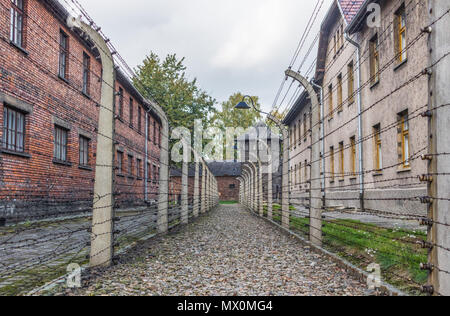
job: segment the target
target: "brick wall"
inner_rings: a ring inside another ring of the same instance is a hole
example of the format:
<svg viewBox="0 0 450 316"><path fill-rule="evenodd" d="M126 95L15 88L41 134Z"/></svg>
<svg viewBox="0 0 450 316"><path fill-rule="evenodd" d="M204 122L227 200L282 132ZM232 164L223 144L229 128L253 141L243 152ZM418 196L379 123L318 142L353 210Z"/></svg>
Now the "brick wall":
<svg viewBox="0 0 450 316"><path fill-rule="evenodd" d="M217 177L218 186L219 194L219 199L222 201L238 201L239 199L239 186L240 184L236 177Z"/></svg>
<svg viewBox="0 0 450 316"><path fill-rule="evenodd" d="M0 156L0 217L45 216L51 213L84 211L89 209L92 200L95 169L95 161L97 130L101 84L101 65L87 44L61 22L49 7L45 5L49 1L25 0L24 39L22 47L17 47L10 43L10 0L0 0L0 127L0 141L3 137L4 111L5 106L25 114L25 128L24 151L20 153L5 151L2 142ZM159 137L155 140L152 128L149 139L145 139L145 114L143 101L123 78L116 83L116 89L120 86L124 88L124 116L116 121L115 129L117 148L124 152L124 167L128 166L128 154L132 154L134 170L125 177L116 176L116 193L126 193L116 196L118 203L142 201L144 196L144 187L145 141L148 145L151 165L159 166ZM54 161L54 136L55 124L67 130L68 139L67 150L67 162ZM69 43L67 75L65 80L58 77L59 43L60 29L68 35ZM90 56L89 96L82 94L82 69L83 52ZM87 166L80 166L79 161L79 135L89 138L89 161ZM134 98L133 126L130 128L129 105L130 98ZM150 181L150 198L156 199L157 184ZM142 160L142 177L138 179L136 168L137 158ZM158 117L150 116L150 125L156 124L157 134L160 126ZM142 114L141 131L137 130L138 105Z"/></svg>

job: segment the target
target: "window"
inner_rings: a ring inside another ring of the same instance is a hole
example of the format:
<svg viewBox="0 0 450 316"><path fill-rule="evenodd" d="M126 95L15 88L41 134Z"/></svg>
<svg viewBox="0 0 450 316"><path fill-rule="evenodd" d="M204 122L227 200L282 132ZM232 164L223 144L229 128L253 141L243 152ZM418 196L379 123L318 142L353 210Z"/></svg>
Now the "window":
<svg viewBox="0 0 450 316"><path fill-rule="evenodd" d="M147 126L148 132L147 130L148 136L148 141L152 142L151 141L151 120L150 116L147 116L148 123Z"/></svg>
<svg viewBox="0 0 450 316"><path fill-rule="evenodd" d="M340 142L342 143L339 143L339 168L341 179L343 180L345 175L344 154L344 142Z"/></svg>
<svg viewBox="0 0 450 316"><path fill-rule="evenodd" d="M351 160L350 162L351 166L351 173L353 176L356 175L356 137L354 136L350 138L350 142Z"/></svg>
<svg viewBox="0 0 450 316"><path fill-rule="evenodd" d="M130 127L133 127L133 118L134 106L133 102L134 103L132 98L130 98L129 105L129 113Z"/></svg>
<svg viewBox="0 0 450 316"><path fill-rule="evenodd" d="M230 184L229 187L229 189L235 189L236 187L236 185L234 184Z"/></svg>
<svg viewBox="0 0 450 316"><path fill-rule="evenodd" d="M328 94L329 110L329 118L331 119L333 116L333 86L330 84L328 88Z"/></svg>
<svg viewBox="0 0 450 316"><path fill-rule="evenodd" d="M133 176L133 157L132 155L128 155L128 174L129 176Z"/></svg>
<svg viewBox="0 0 450 316"><path fill-rule="evenodd" d="M382 170L382 146L380 132L381 134L381 129L380 124L378 124L373 127L374 143L374 163L375 161L374 168L375 170L380 171Z"/></svg>
<svg viewBox="0 0 450 316"><path fill-rule="evenodd" d="M295 165L295 169L294 174L295 184L298 184L299 183L298 178L298 165Z"/></svg>
<svg viewBox="0 0 450 316"><path fill-rule="evenodd" d="M334 55L338 54L337 53L337 48L338 44L337 43L337 38L335 33L334 38L334 47L333 45L334 51Z"/></svg>
<svg viewBox="0 0 450 316"><path fill-rule="evenodd" d="M399 64L407 59L406 40L406 17L405 8L403 4L402 7L396 12L395 19L397 42L396 49L396 54Z"/></svg>
<svg viewBox="0 0 450 316"><path fill-rule="evenodd" d="M117 168L118 174L123 174L123 152L119 151L117 153Z"/></svg>
<svg viewBox="0 0 450 316"><path fill-rule="evenodd" d="M142 161L141 159L137 159L136 166L136 174L137 178L141 179L142 177Z"/></svg>
<svg viewBox="0 0 450 316"><path fill-rule="evenodd" d="M354 69L353 62L351 62L348 66L348 100L349 104L352 104L354 101Z"/></svg>
<svg viewBox="0 0 450 316"><path fill-rule="evenodd" d="M24 14L24 0L12 0L11 9L10 32L10 38L11 42L20 47L24 46L23 45L23 36Z"/></svg>
<svg viewBox="0 0 450 316"><path fill-rule="evenodd" d="M90 140L87 138L83 136L80 136L79 141L79 162L80 166L88 166L89 164L89 144Z"/></svg>
<svg viewBox="0 0 450 316"><path fill-rule="evenodd" d="M89 91L90 73L90 57L85 53L83 53L83 85L82 90L84 94L89 95Z"/></svg>
<svg viewBox="0 0 450 316"><path fill-rule="evenodd" d="M301 144L302 135L301 128L301 121L299 121L298 125L299 127L298 132L298 136L299 140L298 143Z"/></svg>
<svg viewBox="0 0 450 316"><path fill-rule="evenodd" d="M304 136L305 140L306 140L308 132L308 124L307 126L308 118L306 112L304 115L303 121L304 119L304 127L303 125L304 129Z"/></svg>
<svg viewBox="0 0 450 316"><path fill-rule="evenodd" d="M54 135L54 158L59 161L64 162L68 161L67 160L67 156L68 134L68 130L58 126L55 126Z"/></svg>
<svg viewBox="0 0 450 316"><path fill-rule="evenodd" d="M293 146L293 130L294 129L290 128L290 143L289 141L290 145L290 148L294 147Z"/></svg>
<svg viewBox="0 0 450 316"><path fill-rule="evenodd" d="M122 88L120 86L119 91L119 117L123 117L123 113L124 97L124 92Z"/></svg>
<svg viewBox="0 0 450 316"><path fill-rule="evenodd" d="M403 112L399 114L399 119L401 135L401 154L402 152L401 159L402 157L401 162L403 163L403 167L405 168L409 168L410 166L410 162L409 141L409 127L408 110Z"/></svg>
<svg viewBox="0 0 450 316"><path fill-rule="evenodd" d="M67 79L67 66L68 60L67 56L68 52L68 36L62 31L60 31L60 43L59 64L59 76L64 79Z"/></svg>
<svg viewBox="0 0 450 316"><path fill-rule="evenodd" d="M24 153L25 131L25 115L22 113L12 109L4 106L3 124L2 147L7 150Z"/></svg>
<svg viewBox="0 0 450 316"><path fill-rule="evenodd" d="M343 107L343 99L342 82L342 74L340 74L337 79L338 81L337 91L337 95L338 101L337 99L338 105L338 111L341 112Z"/></svg>
<svg viewBox="0 0 450 316"><path fill-rule="evenodd" d="M302 163L300 163L299 166L298 175L299 179L299 183L302 184L302 177L301 173L302 167Z"/></svg>
<svg viewBox="0 0 450 316"><path fill-rule="evenodd" d="M157 179L157 169L156 165L153 165L152 178L154 183L156 183Z"/></svg>
<svg viewBox="0 0 450 316"><path fill-rule="evenodd" d="M306 182L308 178L308 172L307 167L308 169L308 164L307 160L305 160L304 165L304 177Z"/></svg>
<svg viewBox="0 0 450 316"><path fill-rule="evenodd" d="M150 182L152 181L152 167L149 162L148 164L147 162L147 181Z"/></svg>
<svg viewBox="0 0 450 316"><path fill-rule="evenodd" d="M141 111L141 107L139 105L138 107L138 130L139 134L141 132L142 124L141 119L142 121L141 115L142 115Z"/></svg>
<svg viewBox="0 0 450 316"><path fill-rule="evenodd" d="M156 121L154 121L153 129L153 133L154 143L156 146L157 142L156 127Z"/></svg>
<svg viewBox="0 0 450 316"><path fill-rule="evenodd" d="M376 35L371 39L370 44L370 79L372 84L374 84L378 82L380 78L379 77L380 68L379 67L379 58L378 35Z"/></svg>
<svg viewBox="0 0 450 316"><path fill-rule="evenodd" d="M330 147L330 166L331 180L333 183L335 176L335 170L334 153L334 147Z"/></svg>
<svg viewBox="0 0 450 316"><path fill-rule="evenodd" d="M296 123L294 126L294 145L296 148L297 144L297 141L298 127Z"/></svg>

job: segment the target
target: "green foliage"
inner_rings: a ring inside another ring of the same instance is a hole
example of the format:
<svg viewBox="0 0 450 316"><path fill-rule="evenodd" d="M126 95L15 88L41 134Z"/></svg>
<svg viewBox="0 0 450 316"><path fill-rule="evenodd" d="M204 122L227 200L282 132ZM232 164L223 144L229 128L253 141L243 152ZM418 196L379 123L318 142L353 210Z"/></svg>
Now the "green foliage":
<svg viewBox="0 0 450 316"><path fill-rule="evenodd" d="M184 58L179 60L175 54L166 56L165 60L161 60L155 53L151 52L136 69L137 77L132 81L144 97L156 100L167 114L171 127L187 127L193 135L194 124L194 120L201 119L204 125L208 122L210 115L215 113L215 106L216 100L198 87L196 79L190 80L186 77L186 67L184 64Z"/></svg>

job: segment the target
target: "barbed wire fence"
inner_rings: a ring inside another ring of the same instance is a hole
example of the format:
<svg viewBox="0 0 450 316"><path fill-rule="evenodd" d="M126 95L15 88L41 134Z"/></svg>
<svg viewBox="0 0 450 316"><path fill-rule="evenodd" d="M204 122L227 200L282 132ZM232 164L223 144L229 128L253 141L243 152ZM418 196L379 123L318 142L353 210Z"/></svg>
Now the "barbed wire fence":
<svg viewBox="0 0 450 316"><path fill-rule="evenodd" d="M340 121L321 137L319 128L324 121L338 115L339 107L327 113L320 111L321 102L313 100L319 93L306 83L302 83L311 100L307 123L309 127L303 135L283 139L283 145L292 149L298 146L289 157L289 168L277 177L289 177L289 186L283 185L282 190L289 193L288 211L267 197L268 191L259 189L262 178L258 176L258 163L248 164L241 177L240 202L256 213L265 217L310 241L312 245L325 248L364 270L376 263L380 266L383 279L408 294L449 295L450 275L449 207L450 177L449 146L447 136L450 98L445 87L448 81L450 46L445 29L449 24L450 7L442 2L430 1L430 21L425 23L417 34L410 34L411 39L403 50L380 66L379 74L391 69L400 54L420 45L428 46L430 54L428 65L397 83L393 89L370 104L365 105L361 113ZM389 165L346 172L344 165L344 153L352 151L359 144L371 144L380 137L398 137L400 124L428 126L428 131L421 130L426 141L413 148L407 159L408 164L420 166L424 174L414 175L394 172L394 176L371 180L366 175L397 170L405 164L404 160ZM341 145L329 150L321 150L320 145L324 141L335 142L334 137L359 119L368 117L381 109L386 100L394 100L399 97L399 92L410 88L417 81L428 84L429 91L421 91L429 96L428 104L409 105L412 109L403 121L396 118L376 131L355 138L353 143ZM359 175L364 175L362 184L366 187L373 187L377 190L397 190L403 194L377 195L367 189L364 195L359 195ZM405 14L413 14L418 6L426 6L425 1L417 0L405 5ZM371 87L371 78L360 86L349 99L341 101L345 105L361 91ZM381 29L383 41L391 37L393 30L391 23L386 23L386 29ZM363 51L360 66L370 61L369 51ZM287 75L299 81L305 78L289 69ZM332 91L323 95L322 104L328 104ZM327 165L327 171L321 172L322 164Z"/></svg>

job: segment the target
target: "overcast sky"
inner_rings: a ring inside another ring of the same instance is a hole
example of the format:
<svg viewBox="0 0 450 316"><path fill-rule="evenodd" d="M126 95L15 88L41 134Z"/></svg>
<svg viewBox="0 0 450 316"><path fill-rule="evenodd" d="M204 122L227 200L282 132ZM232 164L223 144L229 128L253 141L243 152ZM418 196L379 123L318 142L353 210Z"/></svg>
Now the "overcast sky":
<svg viewBox="0 0 450 316"><path fill-rule="evenodd" d="M239 91L249 94L260 96L264 108L270 109L282 79L282 75L289 63L314 8L316 1L308 0L131 0L124 1L109 0L78 0L91 16L110 38L130 66L136 67L151 50L161 56L175 52L179 57L185 57L189 77L197 78L200 86L220 102L226 99L233 93ZM321 18L328 9L331 0L326 0L314 29L314 35L317 33ZM306 51L313 39L312 33L302 53Z"/></svg>

